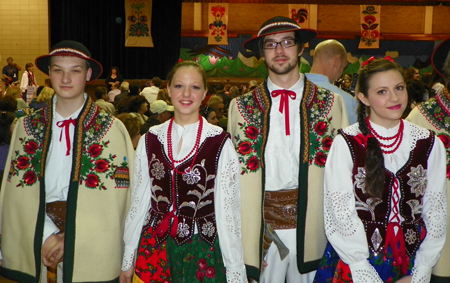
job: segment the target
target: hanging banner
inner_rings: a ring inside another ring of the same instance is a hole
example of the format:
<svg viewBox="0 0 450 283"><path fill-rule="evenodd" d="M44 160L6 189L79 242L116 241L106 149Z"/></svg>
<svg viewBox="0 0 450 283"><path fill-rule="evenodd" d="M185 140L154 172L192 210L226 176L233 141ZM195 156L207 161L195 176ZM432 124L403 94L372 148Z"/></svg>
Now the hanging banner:
<svg viewBox="0 0 450 283"><path fill-rule="evenodd" d="M288 5L289 13L289 17L294 20L299 24L302 29L311 29L311 25L313 20L317 21L317 19L312 19L311 16L311 5L305 4L290 4ZM307 42L305 45L306 48L310 46Z"/></svg>
<svg viewBox="0 0 450 283"><path fill-rule="evenodd" d="M125 40L125 47L154 47L153 40L151 34L151 24L152 4L152 0L125 0L125 12L126 24L125 33L126 31Z"/></svg>
<svg viewBox="0 0 450 283"><path fill-rule="evenodd" d="M361 29L361 36L358 48L361 49L379 49L380 25L380 21L381 17L380 12L380 5L360 5L360 9L361 13L360 15Z"/></svg>
<svg viewBox="0 0 450 283"><path fill-rule="evenodd" d="M208 7L209 13L208 21L209 25L209 29L208 42L209 45L228 45L227 24L228 26L228 3L224 4L220 3L221 4L215 3L210 3Z"/></svg>

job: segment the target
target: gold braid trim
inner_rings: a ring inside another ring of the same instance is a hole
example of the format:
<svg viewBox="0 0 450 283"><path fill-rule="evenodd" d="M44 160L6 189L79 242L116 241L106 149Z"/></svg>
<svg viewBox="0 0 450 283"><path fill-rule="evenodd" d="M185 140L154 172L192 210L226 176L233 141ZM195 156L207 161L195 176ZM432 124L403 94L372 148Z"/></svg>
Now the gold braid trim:
<svg viewBox="0 0 450 283"><path fill-rule="evenodd" d="M265 153L265 149L268 136L269 120L271 106L271 101L268 94L266 90L267 85L267 81L265 80L259 89L261 90L261 94L260 96L263 100L267 108L263 111L262 135L261 154L261 167L264 168L265 166L264 159Z"/></svg>
<svg viewBox="0 0 450 283"><path fill-rule="evenodd" d="M312 95L314 95L314 89L310 81L305 78L305 84L304 91L300 108L300 112L302 124L302 142L304 146L303 150L303 154L302 163L309 163L310 146L309 127L309 113L308 109L309 101Z"/></svg>

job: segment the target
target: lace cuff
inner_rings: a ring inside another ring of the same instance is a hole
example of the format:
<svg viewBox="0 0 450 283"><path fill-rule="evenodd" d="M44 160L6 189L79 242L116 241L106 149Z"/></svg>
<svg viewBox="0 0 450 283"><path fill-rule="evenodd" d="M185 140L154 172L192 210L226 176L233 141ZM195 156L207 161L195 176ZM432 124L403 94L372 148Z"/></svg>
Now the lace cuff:
<svg viewBox="0 0 450 283"><path fill-rule="evenodd" d="M433 268L425 266L421 265L423 266L418 266L413 268L412 278L411 282L414 283L429 283L431 279L431 275L432 269Z"/></svg>
<svg viewBox="0 0 450 283"><path fill-rule="evenodd" d="M366 260L365 260L363 261L362 261L350 264L349 265L351 271L352 277L354 283L383 283L377 272L371 264Z"/></svg>
<svg viewBox="0 0 450 283"><path fill-rule="evenodd" d="M226 267L226 273L227 283L248 283L247 278L245 266L242 262L237 264L228 264Z"/></svg>
<svg viewBox="0 0 450 283"><path fill-rule="evenodd" d="M134 249L129 247L125 246L125 248L122 265L121 271L126 271L133 267L134 261L134 256L135 252Z"/></svg>

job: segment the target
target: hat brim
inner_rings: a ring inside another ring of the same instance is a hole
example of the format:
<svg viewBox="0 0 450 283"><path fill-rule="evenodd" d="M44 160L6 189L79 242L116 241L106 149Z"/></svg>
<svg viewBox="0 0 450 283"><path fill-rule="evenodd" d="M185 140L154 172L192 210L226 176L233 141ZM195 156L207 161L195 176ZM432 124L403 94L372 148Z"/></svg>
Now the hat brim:
<svg viewBox="0 0 450 283"><path fill-rule="evenodd" d="M92 69L92 73L91 77L89 81L92 81L99 78L103 71L103 68L101 64L97 61L95 59L82 57L70 52L64 53L65 52L61 52L51 55L44 55L37 58L36 57L35 63L36 67L41 71L46 74L49 75L50 58L54 56L70 56L80 58L89 61L91 69Z"/></svg>
<svg viewBox="0 0 450 283"><path fill-rule="evenodd" d="M250 39L243 43L243 47L248 50L250 50L254 52L259 51L259 40L269 35L288 32L298 32L303 43L306 43L313 39L317 36L317 31L312 29L296 29L298 28L287 29L283 26L281 26L276 28L272 28L272 29L270 33L266 33L256 37Z"/></svg>
<svg viewBox="0 0 450 283"><path fill-rule="evenodd" d="M444 70L444 65L449 53L450 49L450 38L446 40L445 40L438 45L434 50L431 56L431 63L433 67L433 68L440 76L444 78L447 77Z"/></svg>

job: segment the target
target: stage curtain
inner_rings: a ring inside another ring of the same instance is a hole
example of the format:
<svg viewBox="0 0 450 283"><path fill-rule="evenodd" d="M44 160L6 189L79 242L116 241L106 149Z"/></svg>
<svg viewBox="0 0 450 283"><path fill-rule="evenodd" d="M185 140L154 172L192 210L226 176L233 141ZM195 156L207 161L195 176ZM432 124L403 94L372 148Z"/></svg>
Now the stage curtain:
<svg viewBox="0 0 450 283"><path fill-rule="evenodd" d="M50 38L49 47L63 40L68 39L79 41L87 46L96 60L103 64L105 70L101 78L105 78L112 66L117 66L126 80L139 79L146 79L158 76L165 79L169 71L178 60L180 52L181 24L181 16L182 0L175 0L153 1L151 32L154 44L154 48L142 47L125 47L125 12L123 0L96 1L88 0L49 0Z"/></svg>

